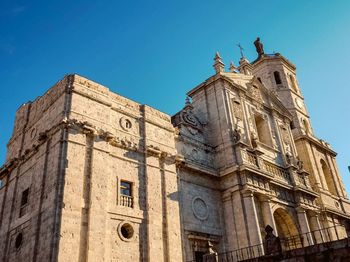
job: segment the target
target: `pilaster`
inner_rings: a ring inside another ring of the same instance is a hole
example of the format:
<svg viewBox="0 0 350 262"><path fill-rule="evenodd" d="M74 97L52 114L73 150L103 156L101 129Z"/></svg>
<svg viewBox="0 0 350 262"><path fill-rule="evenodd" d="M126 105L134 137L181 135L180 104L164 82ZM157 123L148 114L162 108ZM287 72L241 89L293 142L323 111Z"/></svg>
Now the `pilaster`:
<svg viewBox="0 0 350 262"><path fill-rule="evenodd" d="M310 228L309 223L307 217L306 211L302 208L300 207L298 207L296 208L299 225L301 232L304 246L314 245L312 236L310 232Z"/></svg>
<svg viewBox="0 0 350 262"><path fill-rule="evenodd" d="M310 223L310 228L313 234L315 244L324 242L324 238L321 225L319 218L319 213L317 212L311 211L307 213L309 214L308 215Z"/></svg>
<svg viewBox="0 0 350 262"><path fill-rule="evenodd" d="M275 221L273 215L272 209L272 205L271 198L267 196L263 196L260 198L261 204L262 212L265 228L268 224L269 225L273 228L275 233L277 232Z"/></svg>
<svg viewBox="0 0 350 262"><path fill-rule="evenodd" d="M248 190L247 190L242 193L244 206L246 217L248 231L250 243L251 246L255 245L262 244L262 241L258 219L256 208L254 201L254 196L252 191Z"/></svg>

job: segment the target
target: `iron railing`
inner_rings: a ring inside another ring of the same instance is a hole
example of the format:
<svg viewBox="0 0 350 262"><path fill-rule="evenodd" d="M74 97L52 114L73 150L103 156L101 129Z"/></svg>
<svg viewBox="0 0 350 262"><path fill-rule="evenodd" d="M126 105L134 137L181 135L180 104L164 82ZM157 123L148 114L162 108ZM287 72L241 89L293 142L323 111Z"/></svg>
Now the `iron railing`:
<svg viewBox="0 0 350 262"><path fill-rule="evenodd" d="M344 227L339 225L333 226L317 230L311 231L307 233L290 236L284 238L280 238L277 242L279 246L274 250L280 250L282 252L305 247L339 240L343 239L348 238L347 233ZM216 253L204 255L201 260L193 260L187 262L237 262L256 258L261 257L265 255L271 255L266 249L266 242L252 246L246 247L231 251L222 253Z"/></svg>
<svg viewBox="0 0 350 262"><path fill-rule="evenodd" d="M329 227L312 231L302 234L291 236L284 238L280 238L281 246L282 250L285 251L300 248L317 244L325 243L342 239L347 238L347 234L345 228L339 225Z"/></svg>

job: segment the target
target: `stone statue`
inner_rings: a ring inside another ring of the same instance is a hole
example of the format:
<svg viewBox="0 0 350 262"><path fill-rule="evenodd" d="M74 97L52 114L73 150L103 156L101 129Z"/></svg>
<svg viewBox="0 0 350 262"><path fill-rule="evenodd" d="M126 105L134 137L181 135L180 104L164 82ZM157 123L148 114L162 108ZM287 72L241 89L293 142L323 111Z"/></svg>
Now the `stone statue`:
<svg viewBox="0 0 350 262"><path fill-rule="evenodd" d="M276 255L280 254L282 250L281 247L281 243L279 237L276 237L273 233L273 228L269 225L268 224L265 228L266 235L265 238L265 255Z"/></svg>
<svg viewBox="0 0 350 262"><path fill-rule="evenodd" d="M203 261L208 262L218 262L218 254L216 250L215 251L214 246L212 242L210 241L207 242L208 253L203 257Z"/></svg>
<svg viewBox="0 0 350 262"><path fill-rule="evenodd" d="M303 169L303 162L298 156L296 159L296 163L298 170L298 171L302 171Z"/></svg>
<svg viewBox="0 0 350 262"><path fill-rule="evenodd" d="M251 132L251 141L253 148L257 148L258 146L258 142L257 144L258 138L255 132Z"/></svg>
<svg viewBox="0 0 350 262"><path fill-rule="evenodd" d="M241 136L240 131L238 128L236 128L233 130L232 137L233 143L236 144L241 140Z"/></svg>
<svg viewBox="0 0 350 262"><path fill-rule="evenodd" d="M286 156L286 161L289 166L292 162L292 156L287 152L285 156Z"/></svg>
<svg viewBox="0 0 350 262"><path fill-rule="evenodd" d="M258 36L257 38L254 42L254 44L256 48L257 54L258 52L258 57L261 57L264 53L263 45L260 41L260 39Z"/></svg>

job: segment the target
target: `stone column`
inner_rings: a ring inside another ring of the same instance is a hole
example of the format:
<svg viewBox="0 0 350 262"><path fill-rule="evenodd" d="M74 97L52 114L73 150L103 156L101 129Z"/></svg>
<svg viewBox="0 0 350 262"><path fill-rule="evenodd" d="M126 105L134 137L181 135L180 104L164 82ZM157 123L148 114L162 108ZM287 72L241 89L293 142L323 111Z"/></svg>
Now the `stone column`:
<svg viewBox="0 0 350 262"><path fill-rule="evenodd" d="M274 230L274 234L277 235L277 231L273 214L271 204L271 197L266 196L262 196L260 199L261 202L262 212L264 222L264 226L270 225Z"/></svg>
<svg viewBox="0 0 350 262"><path fill-rule="evenodd" d="M309 212L308 212L310 224L310 228L312 232L313 237L315 244L321 243L325 242L324 236L322 230L321 224L319 218L319 212L311 211Z"/></svg>
<svg viewBox="0 0 350 262"><path fill-rule="evenodd" d="M303 208L299 207L296 208L298 220L301 231L301 232L303 239L303 245L305 246L309 246L314 244L311 233L310 234L310 229L307 217L306 212Z"/></svg>
<svg viewBox="0 0 350 262"><path fill-rule="evenodd" d="M244 208L245 212L248 231L249 241L251 246L262 244L262 241L258 219L255 205L254 200L253 192L249 190L247 190L243 192L242 197L243 195Z"/></svg>

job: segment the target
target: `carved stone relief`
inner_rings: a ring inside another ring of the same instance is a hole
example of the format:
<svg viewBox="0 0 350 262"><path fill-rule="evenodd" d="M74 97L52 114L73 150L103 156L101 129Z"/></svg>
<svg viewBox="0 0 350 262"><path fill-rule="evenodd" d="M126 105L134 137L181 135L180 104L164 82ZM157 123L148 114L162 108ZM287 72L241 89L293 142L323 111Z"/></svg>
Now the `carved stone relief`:
<svg viewBox="0 0 350 262"><path fill-rule="evenodd" d="M237 119L242 120L244 117L242 106L239 100L235 98L230 100L232 101L231 102L234 115Z"/></svg>
<svg viewBox="0 0 350 262"><path fill-rule="evenodd" d="M291 144L290 137L288 131L288 130L285 124L284 124L280 126L281 133L283 144L284 142L284 146L287 153L292 154Z"/></svg>
<svg viewBox="0 0 350 262"><path fill-rule="evenodd" d="M272 194L275 196L279 199L283 201L291 202L295 202L294 197L292 193L279 187L274 186L270 186Z"/></svg>
<svg viewBox="0 0 350 262"><path fill-rule="evenodd" d="M201 220L205 220L207 219L209 215L209 211L208 207L206 203L201 197L197 196L193 198L192 203L192 209L193 213L197 219Z"/></svg>

